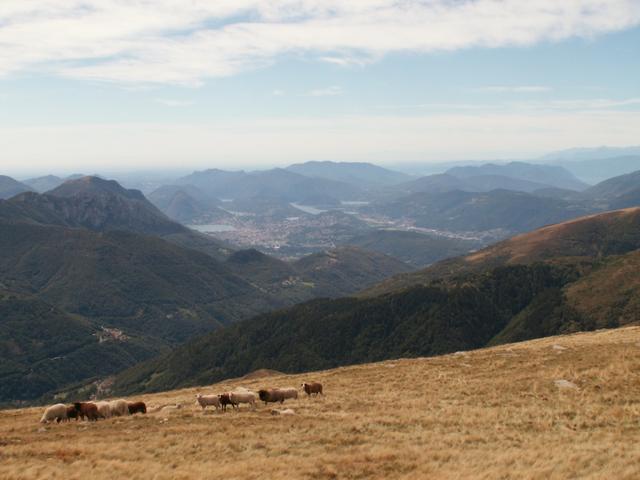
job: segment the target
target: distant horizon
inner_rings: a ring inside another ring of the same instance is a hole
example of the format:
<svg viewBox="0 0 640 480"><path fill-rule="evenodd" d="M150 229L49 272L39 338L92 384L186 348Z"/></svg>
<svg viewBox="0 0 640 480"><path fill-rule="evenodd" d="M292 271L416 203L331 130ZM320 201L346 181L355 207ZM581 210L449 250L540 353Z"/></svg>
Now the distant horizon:
<svg viewBox="0 0 640 480"><path fill-rule="evenodd" d="M430 170L439 166L446 168L455 165L465 165L494 163L499 164L514 162L546 163L555 162L559 160L545 160L544 157L579 151L595 151L599 149L614 150L607 158L626 155L614 153L618 150L640 150L640 145L632 145L616 146L600 145L595 147L573 147L555 151L545 152L535 157L507 158L479 158L425 161L389 161L317 159L304 160L273 164L248 163L231 165L212 162L194 163L180 168L174 167L120 168L100 167L93 169L89 167L84 168L78 163L78 168L70 169L55 167L50 169L32 168L0 169L0 175L6 175L21 181L52 175L65 178L74 175L92 176L97 175L113 178L120 176L141 176L159 179L187 175L194 172L215 169L230 171L262 171L277 168L285 168L292 165L313 162L354 163L370 164L400 172L419 175L421 170Z"/></svg>

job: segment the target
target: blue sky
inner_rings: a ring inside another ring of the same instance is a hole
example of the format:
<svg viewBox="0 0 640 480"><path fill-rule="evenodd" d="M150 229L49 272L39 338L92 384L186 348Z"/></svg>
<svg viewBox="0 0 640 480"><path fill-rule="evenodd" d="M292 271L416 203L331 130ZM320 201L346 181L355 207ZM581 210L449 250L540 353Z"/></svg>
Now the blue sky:
<svg viewBox="0 0 640 480"><path fill-rule="evenodd" d="M47 0L28 2L6 0L0 6L0 167L9 174L160 168L237 167L279 165L315 159L372 161L383 164L471 159L529 158L557 149L606 145L619 146L640 144L640 2L629 0L581 0L522 2L513 0L433 1L355 0L345 7L344 2L303 0L191 2L164 0L149 2Z"/></svg>

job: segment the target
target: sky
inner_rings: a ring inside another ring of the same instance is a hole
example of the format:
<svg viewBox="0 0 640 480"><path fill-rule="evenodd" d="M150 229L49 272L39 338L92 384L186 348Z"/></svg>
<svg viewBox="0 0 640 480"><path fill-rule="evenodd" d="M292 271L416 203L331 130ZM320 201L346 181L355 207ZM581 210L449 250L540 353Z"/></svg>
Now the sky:
<svg viewBox="0 0 640 480"><path fill-rule="evenodd" d="M380 164L531 158L565 148L638 145L640 136L640 0L189 0L0 0L0 173L19 175L119 170L233 168L281 165L310 160L369 161Z"/></svg>

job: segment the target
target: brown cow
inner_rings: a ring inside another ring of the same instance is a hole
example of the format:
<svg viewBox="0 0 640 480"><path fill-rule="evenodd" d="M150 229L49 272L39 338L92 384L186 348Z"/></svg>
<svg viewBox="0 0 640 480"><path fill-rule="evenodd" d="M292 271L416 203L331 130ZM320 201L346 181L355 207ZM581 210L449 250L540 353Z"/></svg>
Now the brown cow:
<svg viewBox="0 0 640 480"><path fill-rule="evenodd" d="M147 413L146 404L143 402L131 402L133 403L128 403L128 408L129 414L141 413L145 414Z"/></svg>
<svg viewBox="0 0 640 480"><path fill-rule="evenodd" d="M77 414L77 416L83 420L86 418L90 421L96 421L100 418L104 418L98 413L98 408L94 403L88 402L74 402L74 408Z"/></svg>
<svg viewBox="0 0 640 480"><path fill-rule="evenodd" d="M314 383L302 383L301 385L304 390L309 397L313 394L317 395L319 394L323 395L323 389L322 384L317 382L312 382Z"/></svg>
<svg viewBox="0 0 640 480"><path fill-rule="evenodd" d="M286 398L287 398L284 392L278 389L272 389L268 390L262 389L258 393L260 399L266 404L270 402L273 403L278 402L283 403Z"/></svg>
<svg viewBox="0 0 640 480"><path fill-rule="evenodd" d="M231 398L229 393L224 393L217 396L220 402L221 408L222 406L222 411L226 411L227 406L231 404L234 409L237 407L237 404L233 402Z"/></svg>

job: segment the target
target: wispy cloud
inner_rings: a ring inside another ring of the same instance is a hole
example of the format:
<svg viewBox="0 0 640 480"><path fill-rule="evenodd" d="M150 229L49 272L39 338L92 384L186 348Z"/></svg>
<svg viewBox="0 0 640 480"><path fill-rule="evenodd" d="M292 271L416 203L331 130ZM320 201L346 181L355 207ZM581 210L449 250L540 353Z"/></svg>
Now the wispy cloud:
<svg viewBox="0 0 640 480"><path fill-rule="evenodd" d="M276 89L272 91L272 96L278 97L285 96L286 94L286 92L284 90L280 89Z"/></svg>
<svg viewBox="0 0 640 480"><path fill-rule="evenodd" d="M245 70L271 64L284 55L293 53L315 60L346 66L374 61L389 53L402 51L420 53L455 50L475 47L488 48L531 45L543 41L556 41L573 37L587 37L628 28L640 23L640 2L636 0L457 0L245 0L223 1L199 0L141 0L126 2L119 0L1 0L0 5L0 76L25 71L123 83L199 85L208 78L233 75Z"/></svg>
<svg viewBox="0 0 640 480"><path fill-rule="evenodd" d="M490 86L480 87L472 89L473 92L484 93L540 93L549 92L553 89L547 86L531 85L505 86L507 85L497 85L495 86Z"/></svg>
<svg viewBox="0 0 640 480"><path fill-rule="evenodd" d="M318 97L335 96L342 95L343 91L342 87L338 86L331 86L324 88L314 89L307 93L307 96Z"/></svg>
<svg viewBox="0 0 640 480"><path fill-rule="evenodd" d="M185 107L192 106L195 102L187 100L166 99L160 98L156 98L155 101L156 102L168 107L175 108L180 108Z"/></svg>
<svg viewBox="0 0 640 480"><path fill-rule="evenodd" d="M354 66L359 67L363 67L377 60L377 58L372 56L371 57L357 56L341 55L343 56L328 56L320 57L319 60L326 63L337 65L343 67L350 67Z"/></svg>

